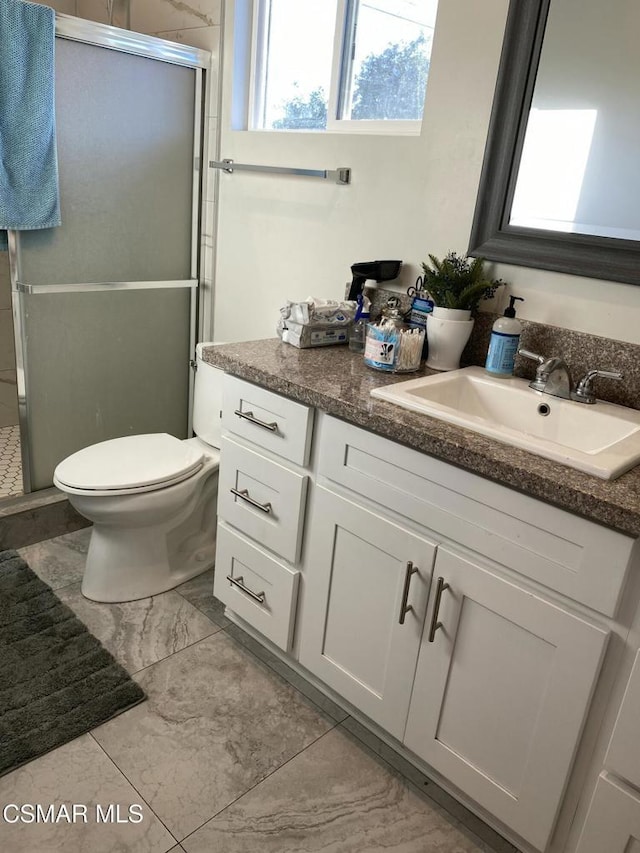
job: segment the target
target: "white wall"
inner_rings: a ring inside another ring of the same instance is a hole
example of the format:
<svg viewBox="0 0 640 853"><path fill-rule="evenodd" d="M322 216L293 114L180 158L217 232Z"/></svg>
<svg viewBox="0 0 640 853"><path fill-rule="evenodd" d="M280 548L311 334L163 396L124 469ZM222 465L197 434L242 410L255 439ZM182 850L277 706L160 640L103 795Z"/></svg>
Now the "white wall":
<svg viewBox="0 0 640 853"><path fill-rule="evenodd" d="M317 168L353 167L352 185L343 187L308 180L243 173L220 176L219 213L214 325L216 340L238 340L273 336L278 310L287 298L303 298L309 295L341 298L352 262L390 257L404 259L403 287L413 283L428 252L441 255L452 249L465 253L468 242L509 0L441 0L429 79L424 125L421 137L347 136L336 134L232 131L230 127L234 9L231 0L227 0L223 44L223 91L221 111L221 155L242 162ZM640 344L640 287L501 265L493 272L511 283L511 290L527 299L519 313L525 318Z"/></svg>

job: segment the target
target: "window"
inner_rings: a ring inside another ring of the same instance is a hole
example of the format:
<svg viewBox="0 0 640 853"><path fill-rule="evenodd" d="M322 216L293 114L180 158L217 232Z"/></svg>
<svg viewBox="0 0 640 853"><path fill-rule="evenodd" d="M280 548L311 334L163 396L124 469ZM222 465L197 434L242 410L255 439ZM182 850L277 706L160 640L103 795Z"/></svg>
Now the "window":
<svg viewBox="0 0 640 853"><path fill-rule="evenodd" d="M254 42L249 127L253 129L326 130L408 133L419 131L425 95L438 0L254 0Z"/></svg>

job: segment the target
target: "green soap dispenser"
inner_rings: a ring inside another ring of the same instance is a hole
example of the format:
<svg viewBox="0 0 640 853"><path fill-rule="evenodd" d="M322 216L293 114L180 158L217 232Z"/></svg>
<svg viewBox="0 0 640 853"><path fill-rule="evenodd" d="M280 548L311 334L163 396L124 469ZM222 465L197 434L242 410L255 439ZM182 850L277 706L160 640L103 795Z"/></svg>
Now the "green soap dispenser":
<svg viewBox="0 0 640 853"><path fill-rule="evenodd" d="M516 318L516 313L514 305L515 301L524 301L522 297L510 296L510 303L504 312L504 316L495 321L492 330L485 367L486 371L492 375L505 377L513 375L515 357L517 353L522 326Z"/></svg>

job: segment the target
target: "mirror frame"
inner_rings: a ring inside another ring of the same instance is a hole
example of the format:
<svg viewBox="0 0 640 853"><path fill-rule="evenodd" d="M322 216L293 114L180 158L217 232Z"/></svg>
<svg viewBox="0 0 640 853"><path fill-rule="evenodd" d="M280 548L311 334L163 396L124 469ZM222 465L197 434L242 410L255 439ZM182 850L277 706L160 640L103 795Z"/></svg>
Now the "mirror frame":
<svg viewBox="0 0 640 853"><path fill-rule="evenodd" d="M470 239L468 254L494 261L631 284L640 285L640 242L620 239L512 226L508 221L511 208L548 13L551 0L511 0L509 8L484 158Z"/></svg>

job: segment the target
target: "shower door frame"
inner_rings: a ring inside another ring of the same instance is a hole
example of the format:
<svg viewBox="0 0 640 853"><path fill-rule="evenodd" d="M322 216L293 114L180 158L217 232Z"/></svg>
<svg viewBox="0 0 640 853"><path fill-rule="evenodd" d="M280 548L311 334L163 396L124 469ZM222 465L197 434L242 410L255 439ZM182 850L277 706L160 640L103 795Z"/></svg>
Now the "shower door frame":
<svg viewBox="0 0 640 853"><path fill-rule="evenodd" d="M22 294L152 289L167 288L190 288L190 311L189 350L192 355L191 368L195 363L195 347L197 338L209 332L210 323L211 297L202 285L204 266L205 241L201 239L203 204L203 197L206 187L203 167L208 161L208 136L205 125L210 92L210 52L200 49L62 14L56 14L55 37L74 41L193 69L195 73L194 143L193 158L190 279L175 281L123 281L46 285L29 285L20 281L19 236L15 230L8 230L8 249L11 283L19 422L21 443L23 493L32 493L32 476L29 452L29 402L24 324L24 309ZM188 436L192 431L192 409L194 385L194 372L192 368L188 373Z"/></svg>

